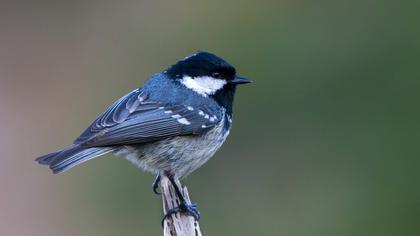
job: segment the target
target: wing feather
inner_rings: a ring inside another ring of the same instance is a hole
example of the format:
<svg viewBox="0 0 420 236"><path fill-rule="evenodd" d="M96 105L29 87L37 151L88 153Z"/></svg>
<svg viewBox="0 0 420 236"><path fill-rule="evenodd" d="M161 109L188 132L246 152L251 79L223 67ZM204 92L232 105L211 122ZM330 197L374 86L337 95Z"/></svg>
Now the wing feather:
<svg viewBox="0 0 420 236"><path fill-rule="evenodd" d="M183 105L175 104L164 104L154 101L149 101L146 94L141 91L141 89L137 89L128 94L117 101L112 105L101 115L75 140L75 144L79 144L85 147L91 147L121 145L135 144L155 141L175 136L186 135L194 135L204 133L216 125L220 119L215 120L211 120L205 114L210 111L204 106L196 107L197 109L192 110ZM221 114L216 114L219 118Z"/></svg>

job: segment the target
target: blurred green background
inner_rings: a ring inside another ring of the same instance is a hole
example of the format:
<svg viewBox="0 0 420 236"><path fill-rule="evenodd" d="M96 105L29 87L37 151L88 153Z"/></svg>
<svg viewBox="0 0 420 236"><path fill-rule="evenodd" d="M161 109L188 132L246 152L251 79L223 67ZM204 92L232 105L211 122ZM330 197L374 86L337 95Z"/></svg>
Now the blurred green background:
<svg viewBox="0 0 420 236"><path fill-rule="evenodd" d="M102 235L161 235L161 199L151 192L152 175L142 172L124 160L110 157L98 158L61 175L53 176L47 169L35 164L35 157L70 144L91 121L117 98L139 86L150 76L197 50L205 50L218 54L233 64L242 75L252 79L254 83L240 88L237 94L234 111L235 124L227 142L214 158L184 181L202 213L201 227L204 235L288 235L293 236L420 235L420 150L419 146L420 130L420 18L418 1L219 1L1 1L0 17L0 235Z"/></svg>

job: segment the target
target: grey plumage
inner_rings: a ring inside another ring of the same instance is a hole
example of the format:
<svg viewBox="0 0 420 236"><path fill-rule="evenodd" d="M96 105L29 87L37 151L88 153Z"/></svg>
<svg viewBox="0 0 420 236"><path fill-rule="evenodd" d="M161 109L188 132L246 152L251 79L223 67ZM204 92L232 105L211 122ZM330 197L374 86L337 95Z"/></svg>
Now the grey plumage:
<svg viewBox="0 0 420 236"><path fill-rule="evenodd" d="M60 173L91 159L111 152L118 156L122 156L137 166L147 171L157 174L170 174L180 178L184 177L203 165L221 146L229 133L230 126L225 125L227 120L231 119L223 110L220 115L221 119L217 118L210 122L210 116L200 110L194 110L198 117L203 117L203 122L202 129L209 129L209 131L199 135L192 135L169 137L157 141L141 143L130 143L131 139L124 139L123 145L115 145L103 147L103 142L99 139L89 139L84 143L80 142L62 150L43 156L37 159L40 164L49 165L54 173ZM155 112L165 113L165 109L158 108ZM98 147L90 147L94 141ZM175 117L171 119L177 120ZM186 124L181 125L188 126Z"/></svg>
<svg viewBox="0 0 420 236"><path fill-rule="evenodd" d="M236 70L224 60L210 53L198 52L178 62L164 71L153 75L147 82L144 87L132 91L115 102L102 114L68 147L53 153L42 156L36 159L38 163L49 166L54 173L60 173L91 159L111 152L118 156L122 156L140 168L160 176L165 175L169 178L180 201L179 206L168 211L165 217L180 211L189 212L197 220L201 217L195 204L188 204L174 181L191 173L210 159L225 141L230 131L232 120L232 108L236 85L251 82L246 79L236 75ZM158 185L159 177L153 185L155 193Z"/></svg>
<svg viewBox="0 0 420 236"><path fill-rule="evenodd" d="M236 75L235 69L221 58L209 53L200 52L182 60L165 71L152 76L144 86L129 93L115 102L88 127L74 142L71 146L59 151L39 157L35 160L40 164L47 165L56 173L60 173L88 160L111 152L124 157L143 169L158 174L166 174L180 178L190 173L202 165L218 150L225 140L231 125L232 108L233 98L237 84L249 81Z"/></svg>
<svg viewBox="0 0 420 236"><path fill-rule="evenodd" d="M224 125L225 121L225 114L223 114L222 120L212 129L208 132L199 136L182 136L170 138L152 143L148 143L144 144L124 146L113 152L117 155L124 157L137 166L147 171L157 174L165 174L163 173L173 174L175 178L181 178L188 175L208 161L220 147L224 142L229 133L229 129L225 129Z"/></svg>
<svg viewBox="0 0 420 236"><path fill-rule="evenodd" d="M59 151L39 157L36 161L41 164L45 165L49 165L51 170L55 173L59 173L67 170L77 165L87 161L98 156L101 156L114 150L110 147L88 148L83 148L78 145L73 145L71 146Z"/></svg>
<svg viewBox="0 0 420 236"><path fill-rule="evenodd" d="M91 124L71 146L59 151L35 159L39 164L48 165L57 174L93 158L111 152L125 156L132 162L146 170L156 173L165 171L171 174L181 177L200 166L220 147L226 137L222 134L222 130L226 133L224 111L215 112L210 116L211 109L204 105L187 106L183 105L169 104L148 100L146 94L141 89L137 89L117 101L105 112ZM201 153L200 149L210 149L202 155L195 155L192 146L196 149L196 153ZM204 159L193 161L195 157ZM183 173L176 173L179 169ZM136 159L132 155L137 155ZM180 167L185 164L184 168Z"/></svg>
<svg viewBox="0 0 420 236"><path fill-rule="evenodd" d="M62 150L36 158L37 162L44 165L49 165L51 170L55 173L59 173L67 170L74 166L101 155L111 152L119 153L127 146L130 151L133 147L142 148L147 148L149 143L153 145L157 141L168 142L168 140L173 140L173 137L186 136L196 137L207 132L218 124L223 115L220 111L211 116L217 119L210 120L208 113L212 112L211 109L204 105L194 105L195 109L189 106L152 101L148 100L147 93L138 88L117 101L106 111L93 122L75 141L73 145Z"/></svg>

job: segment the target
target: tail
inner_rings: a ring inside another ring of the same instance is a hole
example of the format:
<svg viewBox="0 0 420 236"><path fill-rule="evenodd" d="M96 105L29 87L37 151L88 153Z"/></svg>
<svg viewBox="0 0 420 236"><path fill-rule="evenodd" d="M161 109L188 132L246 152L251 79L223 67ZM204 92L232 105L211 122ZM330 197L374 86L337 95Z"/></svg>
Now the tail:
<svg viewBox="0 0 420 236"><path fill-rule="evenodd" d="M35 161L43 165L48 165L53 172L55 174L63 172L77 165L94 158L107 153L111 152L113 149L109 147L85 148L75 145L71 146L53 153L48 154L37 158Z"/></svg>

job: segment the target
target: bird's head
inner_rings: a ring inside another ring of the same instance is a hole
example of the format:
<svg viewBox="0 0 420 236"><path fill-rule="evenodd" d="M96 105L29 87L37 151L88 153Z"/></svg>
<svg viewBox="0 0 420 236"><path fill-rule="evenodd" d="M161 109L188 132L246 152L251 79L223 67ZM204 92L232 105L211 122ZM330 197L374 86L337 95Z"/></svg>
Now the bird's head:
<svg viewBox="0 0 420 236"><path fill-rule="evenodd" d="M184 86L201 95L206 97L210 96L218 100L230 93L233 95L237 84L241 84L250 83L251 81L245 78L237 76L235 68L224 60L216 55L206 52L198 52L179 61L170 67L166 72L172 78Z"/></svg>

